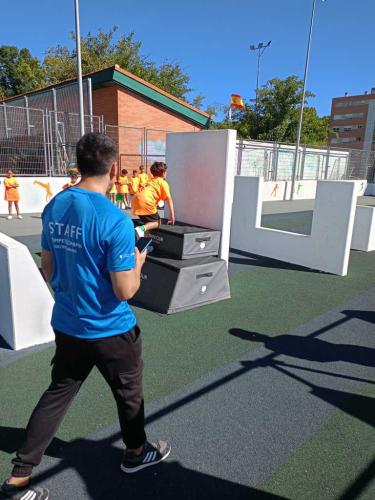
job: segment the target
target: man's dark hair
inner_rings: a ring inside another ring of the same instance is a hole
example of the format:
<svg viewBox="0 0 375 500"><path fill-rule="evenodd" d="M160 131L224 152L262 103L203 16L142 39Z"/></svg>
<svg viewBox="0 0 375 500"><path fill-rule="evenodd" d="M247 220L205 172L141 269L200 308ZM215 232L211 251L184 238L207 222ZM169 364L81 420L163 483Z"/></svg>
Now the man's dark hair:
<svg viewBox="0 0 375 500"><path fill-rule="evenodd" d="M77 166L82 176L101 176L108 173L112 165L117 159L117 148L114 142L106 135L98 133L87 133L81 137L76 146Z"/></svg>
<svg viewBox="0 0 375 500"><path fill-rule="evenodd" d="M123 175L127 175L128 173L129 172L125 169L122 169L121 172Z"/></svg>
<svg viewBox="0 0 375 500"><path fill-rule="evenodd" d="M138 171L137 170L133 170L133 174L138 174Z"/></svg>
<svg viewBox="0 0 375 500"><path fill-rule="evenodd" d="M163 162L154 162L151 167L150 170L153 176L156 177L162 177L164 173L167 169L167 165Z"/></svg>

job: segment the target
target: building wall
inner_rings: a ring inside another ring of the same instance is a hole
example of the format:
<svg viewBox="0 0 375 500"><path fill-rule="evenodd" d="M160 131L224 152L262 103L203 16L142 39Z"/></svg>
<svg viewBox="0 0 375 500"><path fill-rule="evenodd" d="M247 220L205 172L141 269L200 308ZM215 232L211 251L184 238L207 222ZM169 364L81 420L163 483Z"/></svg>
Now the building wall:
<svg viewBox="0 0 375 500"><path fill-rule="evenodd" d="M106 133L114 139L118 145L119 153L119 167L130 170L138 168L140 164L145 164L147 169L154 161L165 161L166 132L187 132L200 131L201 127L166 109L152 102L133 92L116 85L105 87L93 90L93 109L94 115L104 115L104 121L107 126Z"/></svg>
<svg viewBox="0 0 375 500"><path fill-rule="evenodd" d="M375 116L373 109L375 102L375 94L374 88L371 94L366 94L355 96L348 96L336 98L332 100L330 127L331 131L330 136L330 144L336 147L360 149L375 149L375 145L373 139L375 124ZM362 116L351 116L346 117L341 115L350 115L362 114ZM340 119L337 115L341 116Z"/></svg>

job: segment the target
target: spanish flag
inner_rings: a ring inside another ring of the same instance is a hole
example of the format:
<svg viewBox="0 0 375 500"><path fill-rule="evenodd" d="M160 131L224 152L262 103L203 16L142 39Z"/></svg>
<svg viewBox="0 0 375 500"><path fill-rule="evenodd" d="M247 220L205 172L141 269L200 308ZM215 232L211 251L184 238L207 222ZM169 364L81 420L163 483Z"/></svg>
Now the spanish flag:
<svg viewBox="0 0 375 500"><path fill-rule="evenodd" d="M232 109L243 109L245 108L242 97L240 95L236 94L231 94L230 107Z"/></svg>

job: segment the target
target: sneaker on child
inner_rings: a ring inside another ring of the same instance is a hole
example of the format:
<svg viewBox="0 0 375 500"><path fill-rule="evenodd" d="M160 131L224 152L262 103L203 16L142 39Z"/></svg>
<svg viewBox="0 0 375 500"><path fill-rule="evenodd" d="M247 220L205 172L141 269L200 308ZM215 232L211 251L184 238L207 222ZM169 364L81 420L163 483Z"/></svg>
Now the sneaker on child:
<svg viewBox="0 0 375 500"><path fill-rule="evenodd" d="M135 232L138 238L144 237L145 233L145 229L144 226L139 226L135 228Z"/></svg>
<svg viewBox="0 0 375 500"><path fill-rule="evenodd" d="M171 446L168 442L160 440L154 443L145 442L141 455L137 455L133 452L129 451L125 451L122 463L121 464L121 469L126 473L132 473L137 472L145 468L159 463L167 458L171 451Z"/></svg>
<svg viewBox="0 0 375 500"><path fill-rule="evenodd" d="M15 500L47 500L49 497L49 492L46 488L40 487L31 487L30 483L24 487L18 487L12 484L4 482L0 489L0 499Z"/></svg>

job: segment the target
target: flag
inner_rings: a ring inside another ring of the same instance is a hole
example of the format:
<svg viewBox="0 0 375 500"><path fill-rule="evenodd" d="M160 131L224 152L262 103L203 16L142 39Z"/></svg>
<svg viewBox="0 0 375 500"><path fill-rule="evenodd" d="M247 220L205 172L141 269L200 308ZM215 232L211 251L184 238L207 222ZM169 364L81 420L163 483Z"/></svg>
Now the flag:
<svg viewBox="0 0 375 500"><path fill-rule="evenodd" d="M232 109L243 109L245 108L242 97L240 95L236 94L231 94L230 107Z"/></svg>

